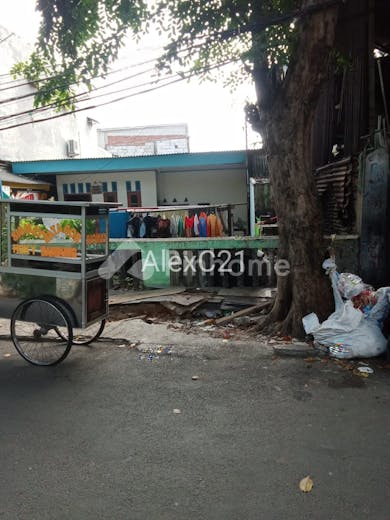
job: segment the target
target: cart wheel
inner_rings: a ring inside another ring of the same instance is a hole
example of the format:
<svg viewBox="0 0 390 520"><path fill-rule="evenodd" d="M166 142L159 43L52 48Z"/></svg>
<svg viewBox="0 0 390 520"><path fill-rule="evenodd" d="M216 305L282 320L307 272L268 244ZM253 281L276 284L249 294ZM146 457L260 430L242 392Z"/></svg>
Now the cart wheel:
<svg viewBox="0 0 390 520"><path fill-rule="evenodd" d="M25 360L35 365L46 366L54 365L64 360L68 354L72 346L73 336L72 327L68 316L61 307L53 301L49 301L43 298L31 298L20 303L15 310L11 319L11 336L16 349ZM62 331L60 337L58 331Z"/></svg>
<svg viewBox="0 0 390 520"><path fill-rule="evenodd" d="M103 331L105 326L106 320L104 319L101 321L93 324L85 328L73 328L73 345L87 345L99 338ZM64 330L57 329L56 332L62 339L66 340L66 336L63 336Z"/></svg>

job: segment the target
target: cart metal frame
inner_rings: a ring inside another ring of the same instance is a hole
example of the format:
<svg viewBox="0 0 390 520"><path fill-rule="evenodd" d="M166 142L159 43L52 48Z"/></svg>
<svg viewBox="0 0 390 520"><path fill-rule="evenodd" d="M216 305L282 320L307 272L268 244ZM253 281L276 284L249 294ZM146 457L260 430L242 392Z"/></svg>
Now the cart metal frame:
<svg viewBox="0 0 390 520"><path fill-rule="evenodd" d="M11 319L11 337L18 352L30 363L45 366L57 364L65 358L73 344L89 344L102 333L108 313L108 280L99 276L99 269L109 256L109 208L116 208L120 204L87 202L36 201L8 199L0 201L0 227L1 231L0 252L0 317Z"/></svg>

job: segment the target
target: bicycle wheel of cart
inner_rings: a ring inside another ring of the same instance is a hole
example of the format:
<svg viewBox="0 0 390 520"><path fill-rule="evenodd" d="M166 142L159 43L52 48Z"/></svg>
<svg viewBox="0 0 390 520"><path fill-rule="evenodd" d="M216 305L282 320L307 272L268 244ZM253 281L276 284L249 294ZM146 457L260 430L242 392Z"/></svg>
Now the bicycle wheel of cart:
<svg viewBox="0 0 390 520"><path fill-rule="evenodd" d="M73 338L73 333L71 323L68 315L64 309L53 300L49 300L42 298L31 298L20 303L13 313L11 320L11 336L15 347L21 356L27 361L32 364L42 366L50 366L58 364L65 359L71 349ZM58 331L61 331L61 336L58 335Z"/></svg>
<svg viewBox="0 0 390 520"><path fill-rule="evenodd" d="M103 320L95 323L85 328L73 328L73 339L72 343L75 345L87 345L98 339L102 333L104 329L106 321L104 318ZM63 331L57 330L58 335L64 339L67 339L63 335Z"/></svg>

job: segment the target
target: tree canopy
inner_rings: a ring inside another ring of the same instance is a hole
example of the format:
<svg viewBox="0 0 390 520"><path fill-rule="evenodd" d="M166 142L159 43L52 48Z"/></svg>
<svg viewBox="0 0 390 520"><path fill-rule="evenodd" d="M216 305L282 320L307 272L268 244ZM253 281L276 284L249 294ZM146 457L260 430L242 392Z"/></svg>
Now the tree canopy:
<svg viewBox="0 0 390 520"><path fill-rule="evenodd" d="M139 38L153 27L169 38L156 65L160 74L173 73L185 78L194 74L207 79L211 72L233 62L240 64L226 80L233 86L242 80L243 74L252 77L255 87L255 102L247 108L247 114L253 126L261 132L267 153L274 206L279 225L279 257L289 260L291 268L289 275L278 279L278 295L268 321L280 324L279 331L300 336L303 330L301 320L303 315L314 310L323 318L329 311L331 298L328 282L322 274L321 265L325 250L321 216L311 164L312 125L321 87L328 76L333 57L339 4L353 0L53 0L38 0L37 5L43 17L36 48L29 61L16 65L14 74L22 74L38 87L35 105L54 103L60 108L74 108L74 88L82 83L92 90L94 77L106 75L111 62L115 60L128 32Z"/></svg>
<svg viewBox="0 0 390 520"><path fill-rule="evenodd" d="M12 71L17 75L22 75L37 86L36 106L53 103L62 108L73 108L75 88L82 83L92 90L94 78L104 76L108 72L110 64L115 60L129 33L138 39L153 26L169 40L156 65L161 74L174 72L206 78L219 67L234 62L240 64L224 80L233 87L242 80L243 75L250 75L261 88L261 95L264 103L268 101L284 78L287 66L293 56L296 45L300 19L319 6L300 0L193 0L159 0L146 2L142 0L37 0L37 9L42 13L42 21L35 49L28 61L16 65ZM336 0L325 0L320 3L320 9Z"/></svg>

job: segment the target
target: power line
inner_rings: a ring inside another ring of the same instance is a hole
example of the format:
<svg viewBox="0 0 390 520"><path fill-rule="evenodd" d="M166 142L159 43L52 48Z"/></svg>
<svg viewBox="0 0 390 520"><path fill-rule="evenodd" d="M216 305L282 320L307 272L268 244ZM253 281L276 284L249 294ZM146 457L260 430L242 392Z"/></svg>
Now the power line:
<svg viewBox="0 0 390 520"><path fill-rule="evenodd" d="M4 43L7 40L14 35L16 34L12 32L13 33L8 34L6 37L1 40L0 39L0 44Z"/></svg>
<svg viewBox="0 0 390 520"><path fill-rule="evenodd" d="M43 77L37 80L26 81L26 82L15 85L15 80L5 82L0 84L1 85L12 85L5 88L0 88L0 92L6 91L25 86L30 86L34 83L38 83L58 78L62 78L64 74L58 74L51 76ZM90 80L108 76L117 73L134 68L156 62L159 58L157 57L137 63L111 71L97 75L88 77L88 80ZM60 86L73 85L77 83L66 83Z"/></svg>
<svg viewBox="0 0 390 520"><path fill-rule="evenodd" d="M145 71L117 81L112 83L95 88L90 91L85 91L70 97L70 99L76 102L82 102L126 91L141 87L146 86L152 83L151 81L146 82L135 85L130 86L125 88L89 97L85 99L78 99L91 93L93 93L99 90L104 89L117 84L125 80L139 76L144 74L149 71ZM2 116L0 116L0 122L2 121L11 120L24 115L30 115L34 113L42 112L56 107L61 108L57 103L52 103L38 108L29 109L21 112ZM177 75L171 75L160 79L157 79L154 83L160 82L166 79L174 78Z"/></svg>
<svg viewBox="0 0 390 520"><path fill-rule="evenodd" d="M155 70L155 68L150 68L117 80L113 82L96 87L91 90L81 92L70 97L69 100L83 102L88 99L80 99L82 97L98 91L128 80L138 77ZM0 121L11 121L16 119L21 116L28 115L37 114L56 107L61 108L57 103L51 103L34 109L29 107L29 109L11 114L0 116ZM109 92L96 96L89 97L88 100L94 99L122 92L149 85L152 82L148 81L143 83L131 86L121 89ZM175 77L174 75L171 75L155 80L156 83ZM208 71L208 67L204 67L204 71ZM233 59L228 62L238 61ZM225 63L220 64L224 65Z"/></svg>
<svg viewBox="0 0 390 520"><path fill-rule="evenodd" d="M20 100L25 99L36 96L37 92L31 92L25 94L4 99L0 101L0 105L3 105L15 102ZM45 93L49 93L62 87L68 87L71 85L75 85L78 83L64 83L57 86L43 91ZM116 80L117 81L110 84L110 85L118 82L122 82L126 80L144 73L152 71L156 69L154 67L140 73ZM104 77L107 74L101 74L103 75L95 76L94 78ZM156 62L155 58L154 60L150 60L142 64L146 64L149 62ZM127 70L132 67L127 67L121 70ZM103 87L96 87L96 89L105 88ZM92 77L88 79L93 79Z"/></svg>
<svg viewBox="0 0 390 520"><path fill-rule="evenodd" d="M76 109L71 111L55 115L37 120L20 123L1 128L0 127L0 131L7 130L23 126L30 124L35 124L62 117L67 116L71 114L94 109L114 103L118 102L140 95L148 93L179 82L189 79L192 77L197 75L199 71L193 72L186 76L184 75L171 81L165 83L139 92L134 93L111 100L98 104ZM226 62L209 67L205 71L210 71L214 69L219 68L226 65L231 63L237 60L228 60Z"/></svg>

